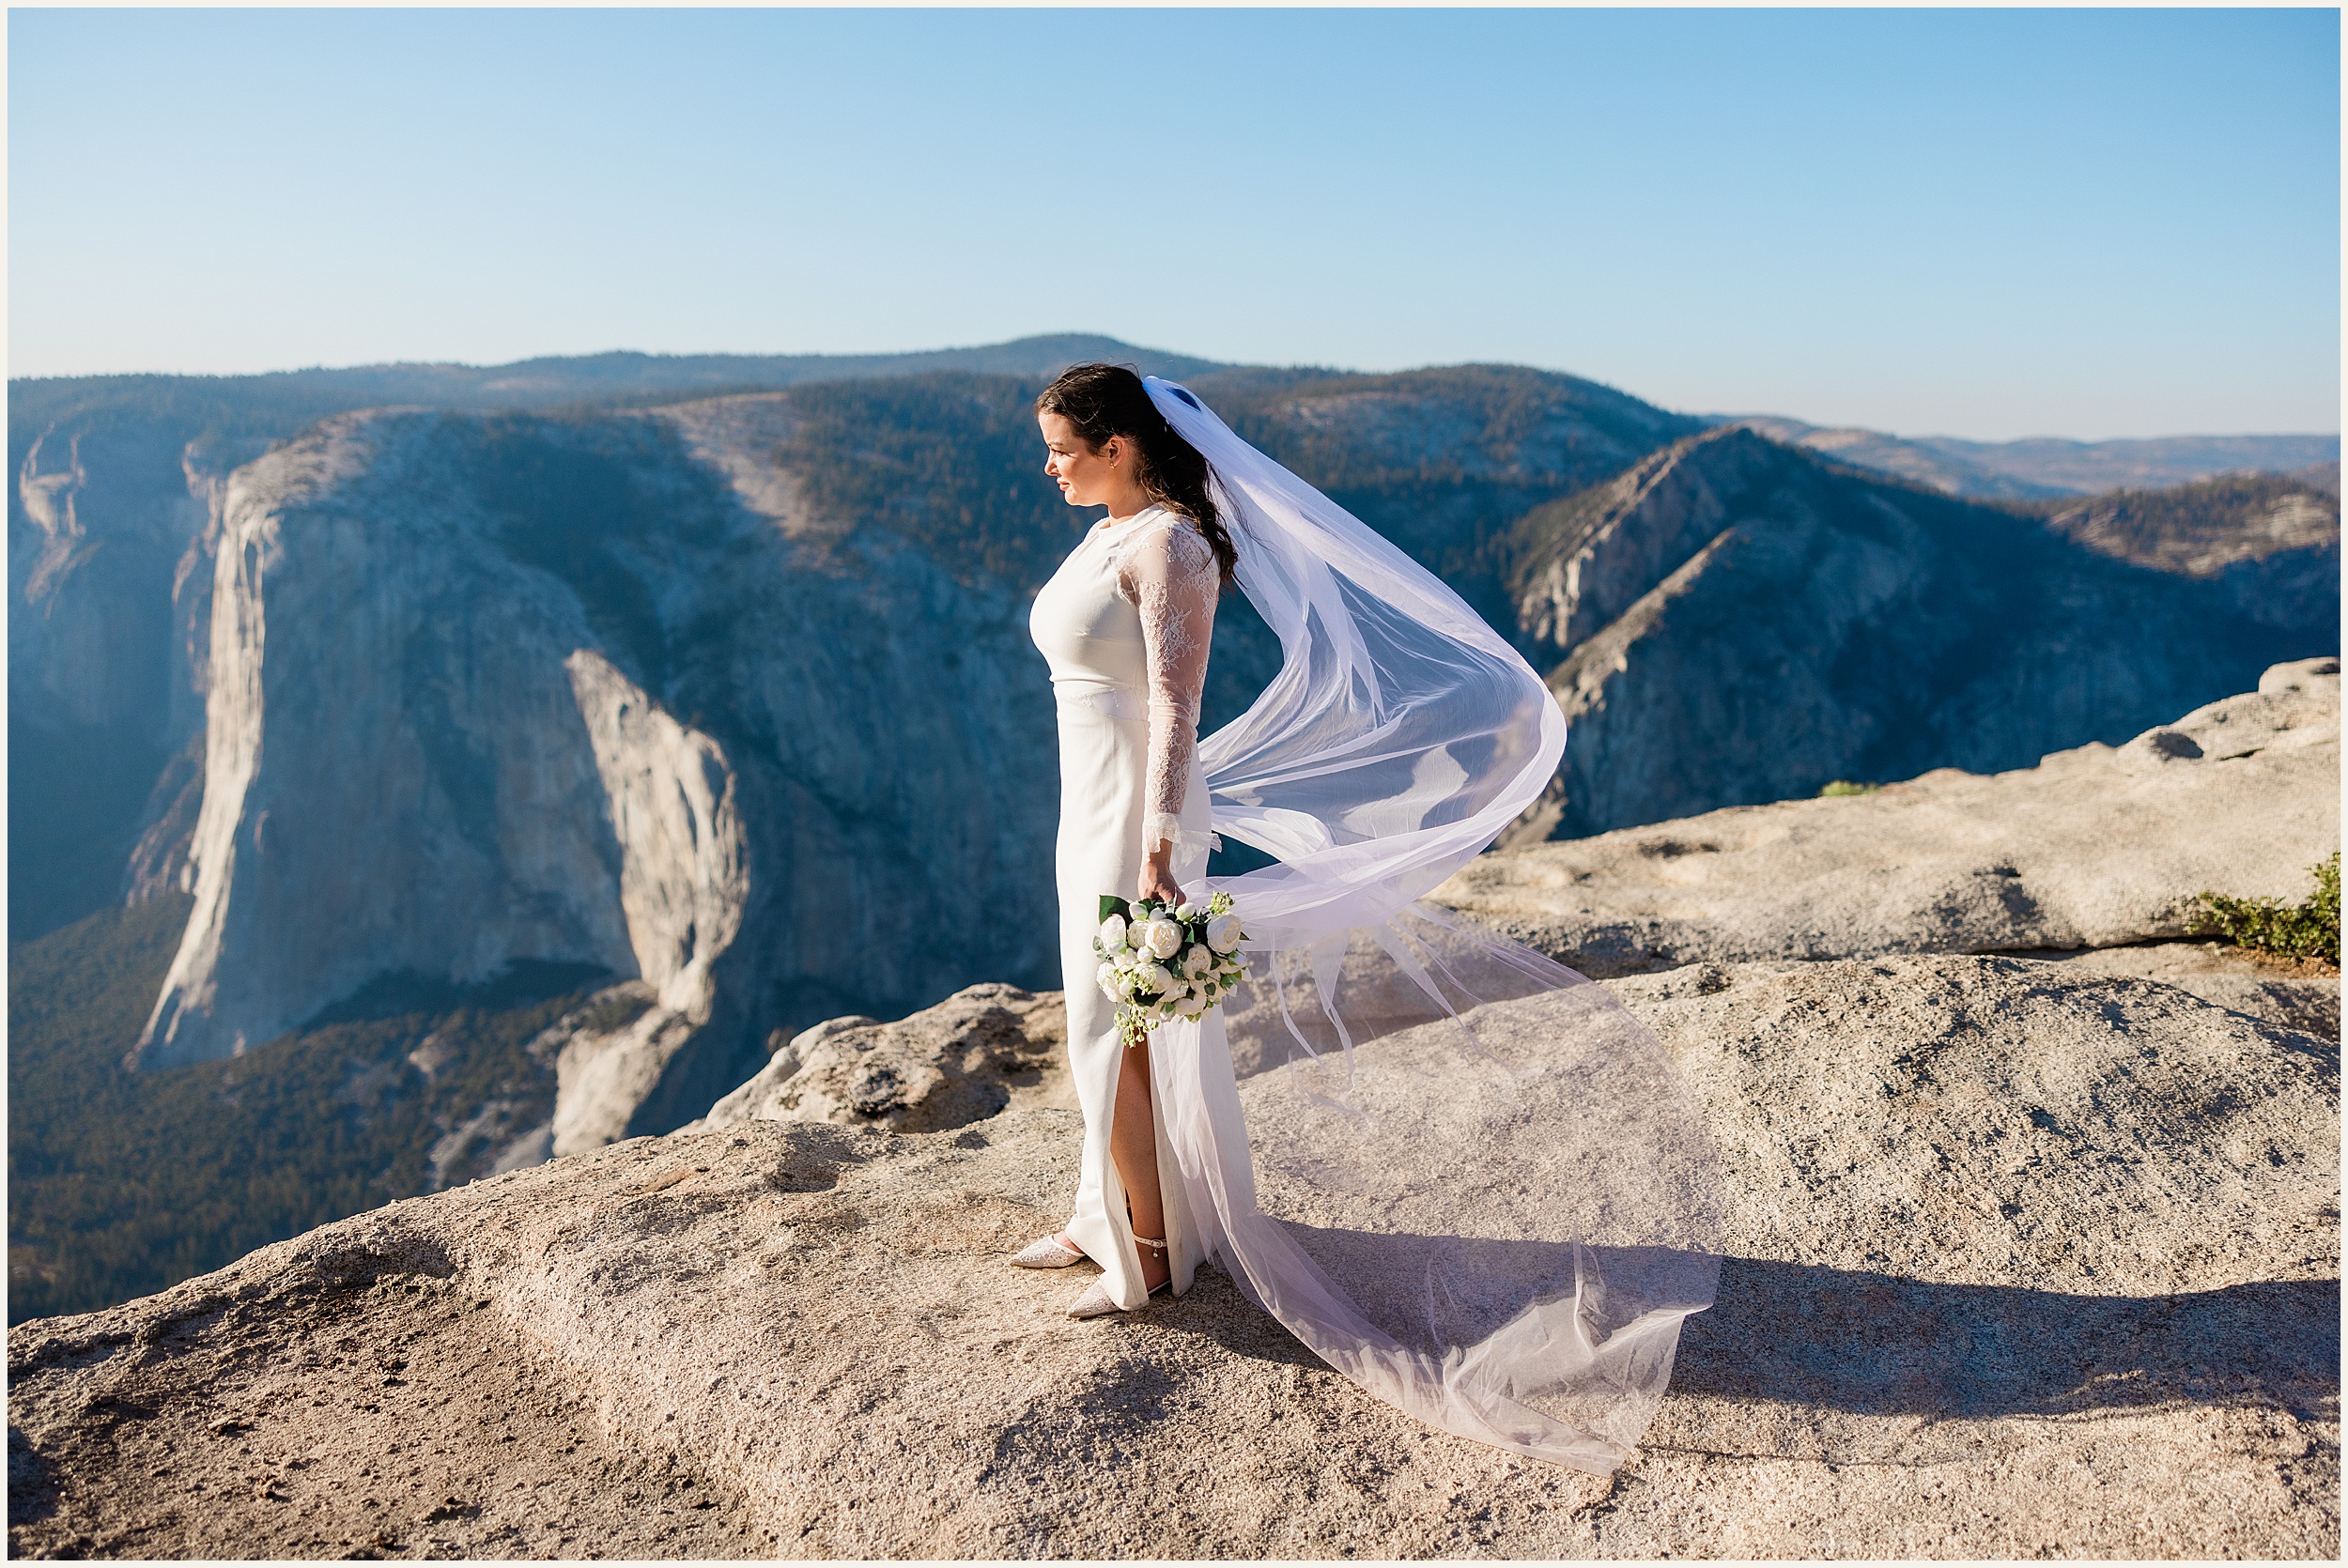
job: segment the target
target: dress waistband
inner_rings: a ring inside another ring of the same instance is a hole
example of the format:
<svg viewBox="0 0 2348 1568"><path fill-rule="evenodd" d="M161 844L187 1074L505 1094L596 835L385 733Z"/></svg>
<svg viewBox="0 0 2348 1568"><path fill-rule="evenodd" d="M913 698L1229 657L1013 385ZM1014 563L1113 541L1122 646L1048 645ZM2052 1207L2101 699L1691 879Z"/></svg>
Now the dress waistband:
<svg viewBox="0 0 2348 1568"><path fill-rule="evenodd" d="M1146 721L1149 716L1147 699L1139 690L1111 682L1057 678L1053 682L1056 698L1060 704L1120 719Z"/></svg>

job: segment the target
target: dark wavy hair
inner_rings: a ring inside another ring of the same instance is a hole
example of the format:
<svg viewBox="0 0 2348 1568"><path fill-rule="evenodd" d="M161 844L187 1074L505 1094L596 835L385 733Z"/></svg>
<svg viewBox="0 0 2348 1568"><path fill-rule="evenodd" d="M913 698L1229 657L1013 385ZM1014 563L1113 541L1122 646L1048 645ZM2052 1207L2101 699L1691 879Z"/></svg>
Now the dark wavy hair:
<svg viewBox="0 0 2348 1568"><path fill-rule="evenodd" d="M1036 400L1035 411L1064 417L1088 447L1096 452L1113 437L1123 436L1134 443L1138 458L1135 479L1152 500L1195 521L1212 548L1224 581L1229 584L1235 566L1236 551L1211 492L1212 469L1207 459L1170 426L1152 402L1138 374L1130 366L1093 362L1072 365L1061 373Z"/></svg>

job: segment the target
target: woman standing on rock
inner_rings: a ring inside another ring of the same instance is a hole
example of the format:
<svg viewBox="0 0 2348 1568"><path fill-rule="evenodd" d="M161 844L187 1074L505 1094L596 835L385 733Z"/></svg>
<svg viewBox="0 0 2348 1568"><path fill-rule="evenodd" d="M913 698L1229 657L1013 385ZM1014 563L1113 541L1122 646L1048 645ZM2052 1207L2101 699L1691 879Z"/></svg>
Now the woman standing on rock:
<svg viewBox="0 0 2348 1568"><path fill-rule="evenodd" d="M1030 622L1058 698L1063 790L1057 857L1071 1061L1087 1128L1073 1218L1012 1260L1031 1268L1097 1262L1102 1271L1069 1308L1079 1318L1138 1308L1161 1289L1182 1294L1209 1259L1331 1365L1374 1394L1447 1431L1600 1474L1628 1457L1661 1397L1682 1318L1710 1302L1717 1277L1718 1176L1700 1116L1659 1043L1597 985L1423 899L1541 796L1565 745L1563 715L1522 657L1423 566L1234 435L1185 388L1097 363L1071 368L1037 402L1048 469L1070 504L1107 509L1038 595ZM1100 896L1207 901L1206 860L1216 831L1263 850L1276 864L1214 884L1237 900L1253 973L1222 1007L1126 1040L1092 972ZM1196 730L1217 601L1235 582L1281 642L1283 669L1246 714L1200 744Z"/></svg>
<svg viewBox="0 0 2348 1568"><path fill-rule="evenodd" d="M1078 1318L1135 1307L1160 1288L1187 1289L1200 1254L1197 1231L1183 1213L1178 1170L1155 1131L1147 1041L1121 1041L1113 1022L1117 1005L1090 981L1101 894L1180 903L1183 887L1201 885L1209 850L1208 792L1198 761L1196 730L1219 589L1233 565L1234 549L1209 492L1207 462L1166 423L1135 372L1109 365L1079 365L1059 376L1036 405L1053 475L1070 505L1108 509L1036 598L1030 628L1050 667L1058 710L1063 799L1056 853L1072 1070L1088 1127L1074 1213L1066 1229L1017 1255L1022 1267L1062 1267L1090 1256L1104 1270L1069 1309Z"/></svg>

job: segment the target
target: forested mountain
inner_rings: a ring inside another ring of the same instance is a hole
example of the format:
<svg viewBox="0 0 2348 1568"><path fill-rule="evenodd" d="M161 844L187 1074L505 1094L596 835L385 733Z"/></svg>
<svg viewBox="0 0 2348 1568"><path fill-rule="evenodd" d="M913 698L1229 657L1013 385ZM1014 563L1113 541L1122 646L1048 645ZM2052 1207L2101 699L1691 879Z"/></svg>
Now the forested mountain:
<svg viewBox="0 0 2348 1568"><path fill-rule="evenodd" d="M2262 562L2337 540L2340 525L2339 493L2295 475L2235 473L2164 489L2117 491L2075 504L2042 502L2023 510L2046 517L2051 530L2116 559L2202 577L2217 576L2241 564Z"/></svg>
<svg viewBox="0 0 2348 1568"><path fill-rule="evenodd" d="M11 401L11 1238L17 1310L60 1311L160 1284L336 1209L684 1121L744 1078L775 1034L850 1010L895 1017L978 979L1053 987L1051 695L1024 625L1027 603L1082 526L1043 476L1029 407L1046 374L1078 354L1182 375L1236 426L1442 573L1542 665L1578 726L1555 798L1522 833L1593 830L1908 768L1992 765L2133 729L2236 689L2275 659L2336 652L2337 596L2247 620L2236 583L2168 560L2114 560L2093 529L1908 489L1568 377L1493 365L1375 376L1212 365L1094 339L1043 339L948 356L773 361L647 359L18 384ZM1206 722L1236 715L1276 667L1269 637L1235 595L1218 622ZM964 937L934 940L940 908L964 912ZM2255 532L2245 511L2206 526Z"/></svg>

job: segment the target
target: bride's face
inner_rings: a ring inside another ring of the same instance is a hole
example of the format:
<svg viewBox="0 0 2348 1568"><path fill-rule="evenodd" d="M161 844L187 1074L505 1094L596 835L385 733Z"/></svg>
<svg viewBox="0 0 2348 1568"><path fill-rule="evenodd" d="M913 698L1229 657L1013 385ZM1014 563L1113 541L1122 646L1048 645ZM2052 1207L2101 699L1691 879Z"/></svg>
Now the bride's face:
<svg viewBox="0 0 2348 1568"><path fill-rule="evenodd" d="M1087 445L1065 416L1043 412L1037 417L1047 449L1046 472L1058 483L1067 502L1074 506L1107 505L1120 494L1124 486L1122 469L1128 443L1120 437L1113 437L1097 451Z"/></svg>

